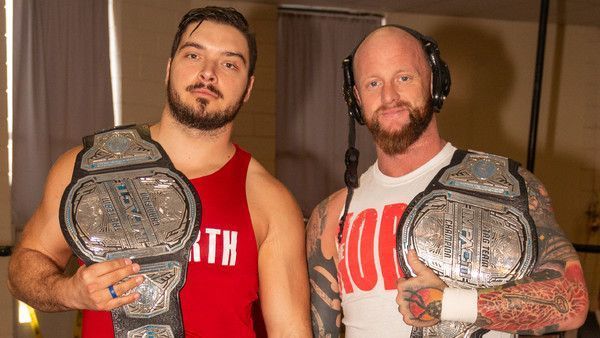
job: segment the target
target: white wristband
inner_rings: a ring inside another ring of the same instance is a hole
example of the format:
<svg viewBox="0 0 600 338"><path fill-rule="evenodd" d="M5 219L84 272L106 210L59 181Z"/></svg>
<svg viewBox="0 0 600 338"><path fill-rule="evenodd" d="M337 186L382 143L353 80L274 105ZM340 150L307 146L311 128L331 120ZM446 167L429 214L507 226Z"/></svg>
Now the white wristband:
<svg viewBox="0 0 600 338"><path fill-rule="evenodd" d="M463 289L446 287L443 292L442 309L440 319L444 321L456 321L468 323L474 323L477 318L477 306L478 294L476 289Z"/></svg>

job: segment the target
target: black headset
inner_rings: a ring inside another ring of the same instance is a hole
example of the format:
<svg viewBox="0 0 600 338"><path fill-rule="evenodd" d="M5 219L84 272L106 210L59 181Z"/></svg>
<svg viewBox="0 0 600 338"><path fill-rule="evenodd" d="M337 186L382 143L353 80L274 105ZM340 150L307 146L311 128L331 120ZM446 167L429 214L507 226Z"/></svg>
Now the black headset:
<svg viewBox="0 0 600 338"><path fill-rule="evenodd" d="M417 39L422 45L423 49L428 57L428 61L432 71L432 107L436 113L440 111L444 102L450 91L451 82L450 73L447 64L441 59L439 50L435 40L412 29L404 26L394 25L385 25L384 27L395 27L407 32ZM364 125L365 121L361 110L354 94L354 77L352 64L356 51L365 39L363 39L355 48L351 54L343 60L342 64L344 77L344 84L343 91L345 100L348 106L348 112L359 124Z"/></svg>
<svg viewBox="0 0 600 338"><path fill-rule="evenodd" d="M355 121L364 126L365 122L364 117L354 94L354 88L355 84L352 64L355 53L364 40L364 38L354 49L350 55L343 60L342 64L344 79L343 91L344 97L348 107L349 121L348 148L345 154L345 161L346 169L344 175L344 179L347 190L346 200L344 206L344 211L339 222L338 242L341 242L343 230L350 203L352 198L354 189L357 188L359 183L357 170L360 152L355 147ZM405 26L393 25L387 25L381 27L395 27L403 30L415 37L422 45L423 49L428 57L428 61L432 71L432 93L431 97L432 109L436 112L440 111L446 98L450 91L451 80L449 70L447 64L441 59L439 50L437 44L433 39Z"/></svg>

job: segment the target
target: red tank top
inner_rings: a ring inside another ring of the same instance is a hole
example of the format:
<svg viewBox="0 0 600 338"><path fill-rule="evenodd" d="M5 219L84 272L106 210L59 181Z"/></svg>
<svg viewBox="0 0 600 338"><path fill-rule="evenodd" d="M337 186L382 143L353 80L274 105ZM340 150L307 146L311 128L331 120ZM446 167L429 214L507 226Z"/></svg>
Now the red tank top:
<svg viewBox="0 0 600 338"><path fill-rule="evenodd" d="M218 172L190 180L199 194L202 206L202 218L199 235L190 253L186 282L180 293L180 300L186 337L256 337L253 327L252 310L258 291L258 250L246 197L246 176L251 156L236 145L236 153ZM83 338L96 337L113 337L113 332L110 312L83 311L82 334Z"/></svg>

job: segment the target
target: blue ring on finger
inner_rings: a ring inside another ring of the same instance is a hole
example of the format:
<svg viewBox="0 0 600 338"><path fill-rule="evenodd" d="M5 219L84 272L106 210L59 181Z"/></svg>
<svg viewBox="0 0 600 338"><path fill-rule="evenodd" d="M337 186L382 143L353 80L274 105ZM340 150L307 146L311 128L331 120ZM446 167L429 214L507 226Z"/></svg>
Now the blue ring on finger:
<svg viewBox="0 0 600 338"><path fill-rule="evenodd" d="M118 298L118 296L114 289L113 285L109 285L111 286L108 286L108 290L110 293L113 299Z"/></svg>

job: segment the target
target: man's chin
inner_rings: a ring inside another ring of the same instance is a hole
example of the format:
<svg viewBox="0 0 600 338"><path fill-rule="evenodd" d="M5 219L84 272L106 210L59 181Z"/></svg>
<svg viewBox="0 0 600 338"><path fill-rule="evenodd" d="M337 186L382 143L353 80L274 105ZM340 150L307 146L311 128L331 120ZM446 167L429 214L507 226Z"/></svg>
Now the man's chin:
<svg viewBox="0 0 600 338"><path fill-rule="evenodd" d="M410 121L381 121L381 119L377 125L377 128L382 132L388 134L393 134L402 133L408 126Z"/></svg>

